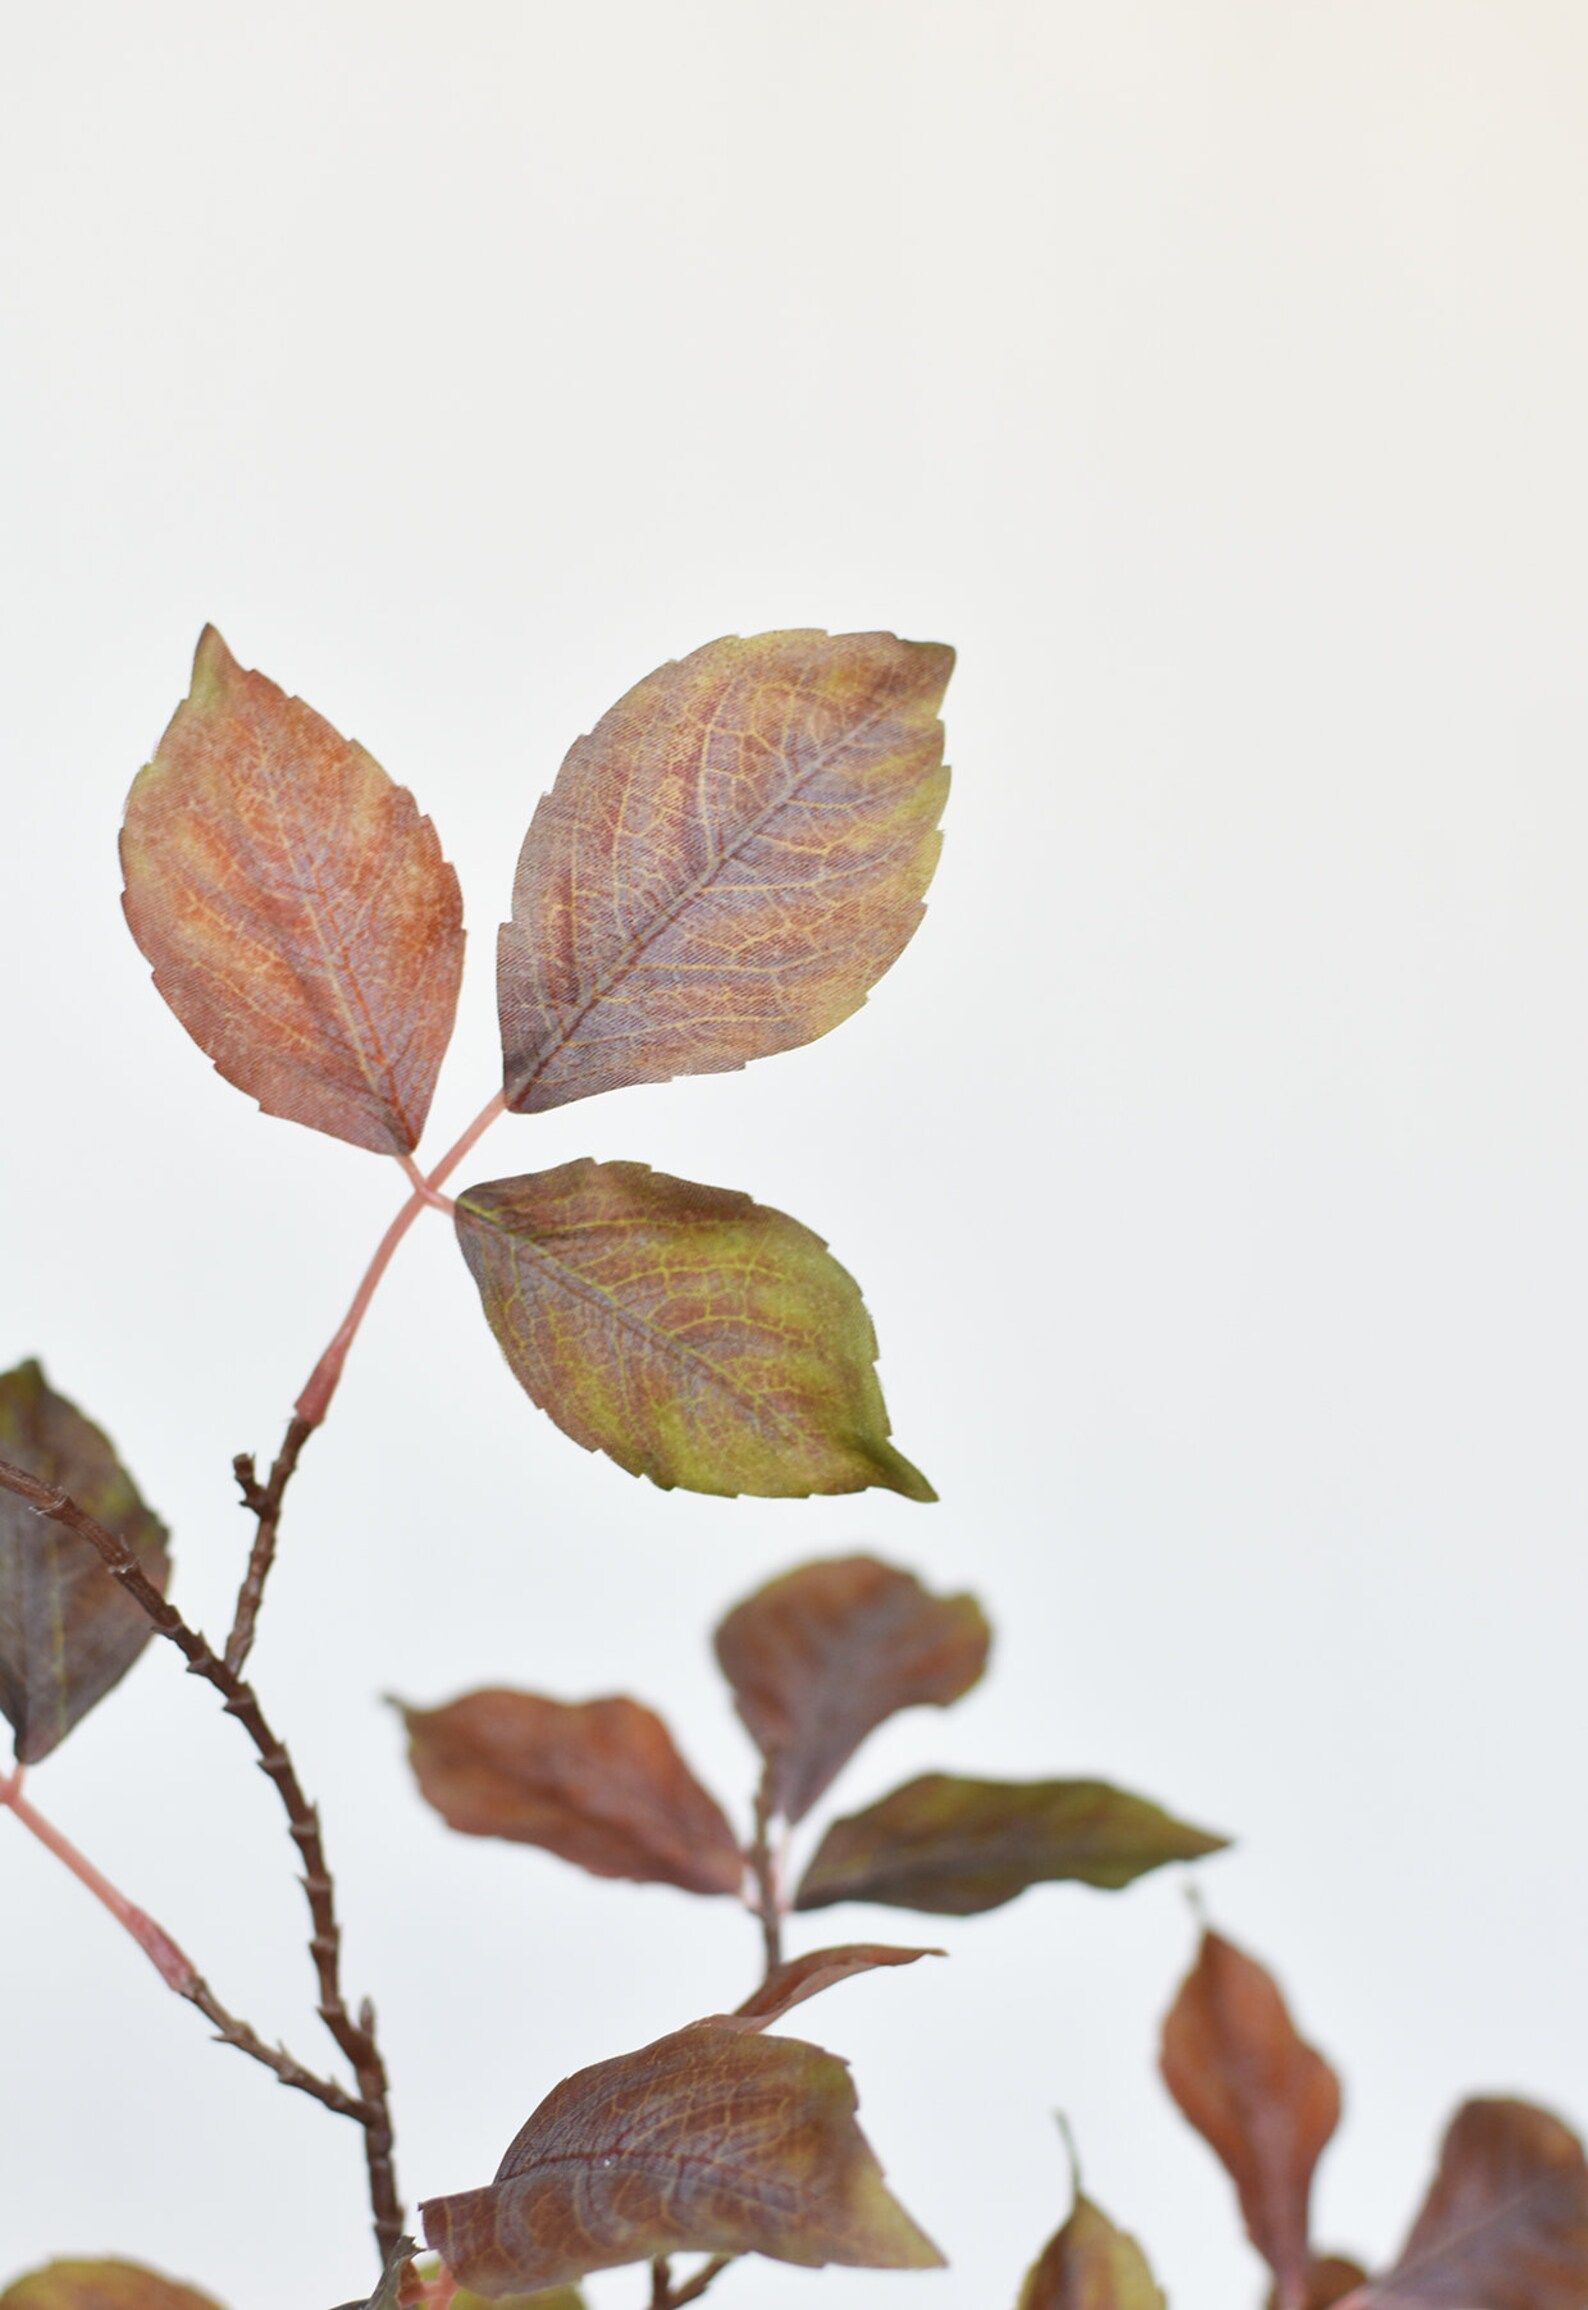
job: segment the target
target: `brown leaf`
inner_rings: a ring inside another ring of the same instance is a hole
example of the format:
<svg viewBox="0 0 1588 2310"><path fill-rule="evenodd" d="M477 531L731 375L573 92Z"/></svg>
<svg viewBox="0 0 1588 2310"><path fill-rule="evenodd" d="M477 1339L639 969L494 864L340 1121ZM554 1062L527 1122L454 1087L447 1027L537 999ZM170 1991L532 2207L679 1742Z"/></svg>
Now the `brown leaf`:
<svg viewBox="0 0 1588 2310"><path fill-rule="evenodd" d="M45 1757L132 1666L153 1634L147 1616L122 1591L87 1540L34 1512L13 1494L0 1491L0 1710L14 1728L18 1761L31 1764ZM65 1490L132 1549L145 1573L163 1591L170 1573L165 1529L146 1507L103 1433L49 1386L36 1360L0 1376L0 1454L44 1482Z"/></svg>
<svg viewBox="0 0 1588 2310"><path fill-rule="evenodd" d="M1138 2243L1084 2196L1077 2194L1072 2213L1028 2273L1019 2298L1018 2310L1166 2310L1166 2300Z"/></svg>
<svg viewBox="0 0 1588 2310"><path fill-rule="evenodd" d="M623 1696L569 1705L524 1692L488 1688L431 1711L403 1709L413 1767L424 1795L451 1827L467 1834L503 1838L542 1847L600 1876L666 1883L702 1894L736 1894L746 1866L732 1827L684 1761L663 1721L649 1709Z"/></svg>
<svg viewBox="0 0 1588 2310"><path fill-rule="evenodd" d="M525 1392L575 1441L665 1488L778 1497L851 1492L878 1484L917 1499L932 1499L931 1486L894 1447L874 1364L877 1342L857 1287L811 1230L739 1193L695 1185L633 1163L577 1161L554 1170L474 1187L456 1201L457 1234L493 1332Z"/></svg>
<svg viewBox="0 0 1588 2310"><path fill-rule="evenodd" d="M748 2025L762 2030L797 2005L856 1973L911 1964L924 1956L946 1954L940 1949L871 1944L848 1944L812 1951L777 1966L732 2016L720 2017L726 2025Z"/></svg>
<svg viewBox="0 0 1588 2310"><path fill-rule="evenodd" d="M1305 2293L1298 2298L1292 2297L1295 2310L1334 2310L1335 2305L1343 2303L1366 2282L1366 2272L1357 2262L1339 2256L1323 2256L1312 2259L1305 2277ZM1276 2285L1269 2297L1267 2310L1290 2310Z"/></svg>
<svg viewBox="0 0 1588 2310"><path fill-rule="evenodd" d="M1038 1882L1069 1880L1115 1890L1167 1862L1191 1860L1221 1848L1224 1840L1179 1822L1146 1800L1097 1781L1002 1782L932 1774L914 1780L859 1814L838 1820L829 1828L800 1885L794 1907L807 1911L849 1899L953 1915L975 1914L999 1906Z"/></svg>
<svg viewBox="0 0 1588 2310"><path fill-rule="evenodd" d="M126 917L165 1000L220 1073L271 1112L380 1153L404 1154L417 1145L452 1028L464 952L460 892L431 823L365 750L258 673L242 670L212 627L198 643L191 690L130 792L121 842Z"/></svg>
<svg viewBox="0 0 1588 2310"><path fill-rule="evenodd" d="M865 1555L808 1564L771 1582L734 1609L716 1631L716 1653L744 1722L769 1763L774 1807L792 1823L801 1820L871 1731L892 1715L915 1704L950 1705L973 1687L985 1669L992 1634L979 1604L970 1596L935 1597L912 1576Z"/></svg>
<svg viewBox="0 0 1588 2310"><path fill-rule="evenodd" d="M880 635L797 631L718 640L646 677L573 747L536 813L519 857L511 919L499 936L498 981L507 1103L535 1112L613 1088L726 1069L815 1039L855 1011L913 934L941 844L936 828L948 789L937 710L953 664L951 650Z"/></svg>
<svg viewBox="0 0 1588 2310"><path fill-rule="evenodd" d="M1522 2101L1472 2100L1458 2111L1446 2135L1434 2183L1394 2270L1348 2300L1347 2310L1543 2310L1583 2310L1588 2303L1588 2167L1580 2141L1554 2116Z"/></svg>
<svg viewBox="0 0 1588 2310"><path fill-rule="evenodd" d="M212 2298L139 2266L121 2261L59 2260L16 2280L0 2297L0 2310L218 2310Z"/></svg>
<svg viewBox="0 0 1588 2310"><path fill-rule="evenodd" d="M466 2286L487 2295L568 2282L602 2269L678 2251L760 2254L805 2266L933 2267L942 2257L885 2188L881 2169L855 2121L856 2098L845 2063L811 2045L704 2022L573 2075L548 2095L511 2145L491 2186L424 2204L425 2238Z"/></svg>
<svg viewBox="0 0 1588 2310"><path fill-rule="evenodd" d="M1235 2183L1248 2236L1272 2269L1285 2308L1306 2303L1309 2284L1309 2201L1315 2166L1340 2121L1339 2081L1325 2059L1298 2035L1277 1984L1263 1967L1218 1935L1209 1931L1163 2027L1161 2066L1167 2086L1186 2118L1207 2140Z"/></svg>

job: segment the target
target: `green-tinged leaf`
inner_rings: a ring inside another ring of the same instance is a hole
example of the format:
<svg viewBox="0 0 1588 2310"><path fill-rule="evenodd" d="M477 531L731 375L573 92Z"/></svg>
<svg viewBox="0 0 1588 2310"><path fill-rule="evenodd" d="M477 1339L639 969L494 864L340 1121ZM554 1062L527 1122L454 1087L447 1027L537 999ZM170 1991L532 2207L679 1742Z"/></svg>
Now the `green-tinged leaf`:
<svg viewBox="0 0 1588 2310"><path fill-rule="evenodd" d="M1446 2134L1434 2183L1398 2261L1388 2274L1347 2299L1341 2310L1539 2310L1583 2310L1588 2303L1588 2165L1579 2139L1552 2114L1516 2099L1470 2101L1458 2111Z"/></svg>
<svg viewBox="0 0 1588 2310"><path fill-rule="evenodd" d="M585 2310L586 2298L577 2286L562 2285L525 2294L519 2293L487 2299L466 2289L460 2289L451 2296L448 2310Z"/></svg>
<svg viewBox="0 0 1588 2310"><path fill-rule="evenodd" d="M405 2236L399 2239L389 2258L381 2280L374 2294L359 2303L350 2303L339 2306L339 2310L399 2310L403 2299L404 2275L416 2252L415 2240Z"/></svg>
<svg viewBox="0 0 1588 2310"><path fill-rule="evenodd" d="M935 1596L911 1575L866 1555L810 1563L770 1582L729 1613L715 1634L716 1657L734 1692L738 1712L769 1764L773 1804L791 1823L801 1820L870 1733L894 1713L913 1705L947 1706L967 1693L985 1669L992 1634L979 1604L969 1595Z"/></svg>
<svg viewBox="0 0 1588 2310"><path fill-rule="evenodd" d="M646 677L573 747L532 822L518 864L511 919L499 937L498 982L507 1102L533 1112L617 1087L730 1068L818 1037L857 1009L916 929L941 842L936 829L948 788L937 710L953 664L951 650L874 633L834 636L806 630L718 640Z"/></svg>
<svg viewBox="0 0 1588 2310"><path fill-rule="evenodd" d="M625 1696L569 1705L523 1692L488 1688L431 1711L404 1709L412 1765L424 1796L453 1828L467 1834L502 1838L543 1847L597 1875L668 1884L703 1894L735 1894L743 1881L745 1861L726 1816L686 1765L661 1718Z"/></svg>
<svg viewBox="0 0 1588 2310"><path fill-rule="evenodd" d="M199 641L190 692L130 792L121 844L127 919L165 1000L220 1073L271 1112L380 1153L407 1154L417 1145L452 1028L464 952L460 891L429 820L363 749L258 673L242 670L212 627Z"/></svg>
<svg viewBox="0 0 1588 2310"><path fill-rule="evenodd" d="M566 2284L528 2294L516 2293L509 2296L496 2296L490 2300L463 2288L457 2288L449 2298L447 2310L586 2310L586 2299L578 2287ZM433 2283L442 2266L438 2258L430 2256L416 2265L420 2279Z"/></svg>
<svg viewBox="0 0 1588 2310"><path fill-rule="evenodd" d="M881 2169L855 2120L856 2096L845 2064L814 2046L705 2022L569 2077L546 2098L509 2148L492 2186L428 2202L423 2208L426 2238L465 2285L489 2297L573 2280L605 2268L681 2251L760 2254L805 2266L932 2267L942 2258L885 2187Z"/></svg>
<svg viewBox="0 0 1588 2310"><path fill-rule="evenodd" d="M218 2310L213 2298L130 2262L103 2260L59 2260L14 2281L0 2296L0 2310Z"/></svg>
<svg viewBox="0 0 1588 2310"><path fill-rule="evenodd" d="M994 1908L1041 1881L1076 1881L1115 1890L1165 1863L1195 1859L1222 1848L1226 1840L1183 1824L1144 1799L1097 1781L1059 1780L1018 1783L929 1774L911 1782L861 1813L841 1819L828 1830L799 1887L795 1907L807 1911L849 1899L953 1915L970 1915Z"/></svg>
<svg viewBox="0 0 1588 2310"><path fill-rule="evenodd" d="M876 1339L856 1285L810 1230L740 1193L691 1184L633 1163L577 1161L550 1171L478 1186L457 1198L456 1229L494 1334L525 1392L573 1439L660 1485L716 1494L797 1497L883 1486L920 1500L934 1497L924 1478L894 1449L874 1366Z"/></svg>
<svg viewBox="0 0 1588 2310"><path fill-rule="evenodd" d="M912 1964L923 1956L944 1956L942 1949L850 1943L809 1952L776 1966L751 1995L731 2015L716 2017L722 2025L765 2029L798 2004L859 1973Z"/></svg>
<svg viewBox="0 0 1588 2310"><path fill-rule="evenodd" d="M1019 2298L1018 2310L1166 2310L1166 2300L1139 2245L1087 2198L1078 2194L1071 2214L1028 2273Z"/></svg>
<svg viewBox="0 0 1588 2310"><path fill-rule="evenodd" d="M1311 2282L1310 2197L1315 2167L1339 2123L1341 2098L1338 2080L1325 2058L1299 2036L1277 1984L1261 1965L1217 1934L1209 1932L1164 2024L1161 2055L1163 2078L1182 2112L1213 2149L1235 2184L1249 2238L1272 2270L1282 2300L1300 2305Z"/></svg>
<svg viewBox="0 0 1588 2310"><path fill-rule="evenodd" d="M14 1728L18 1761L31 1764L47 1756L90 1709L110 1691L140 1655L152 1633L148 1617L124 1594L89 1542L0 1489L0 1710ZM165 1530L143 1503L105 1435L47 1383L39 1363L30 1361L0 1376L0 1454L50 1486L64 1490L130 1547L150 1580L163 1590L170 1572Z"/></svg>

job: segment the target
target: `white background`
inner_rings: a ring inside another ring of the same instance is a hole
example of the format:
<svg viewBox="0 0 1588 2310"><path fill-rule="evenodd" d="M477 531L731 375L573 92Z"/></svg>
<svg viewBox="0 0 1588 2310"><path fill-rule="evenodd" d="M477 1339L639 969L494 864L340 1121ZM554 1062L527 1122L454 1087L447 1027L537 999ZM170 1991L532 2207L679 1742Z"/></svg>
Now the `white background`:
<svg viewBox="0 0 1588 2310"><path fill-rule="evenodd" d="M1321 2176L1322 2241L1384 2255L1403 2229L1456 2096L1503 2086L1588 2114L1583 1806L1585 578L1588 26L1574 0L642 0L14 5L3 16L5 606L0 1365L31 1353L110 1429L175 1535L183 1603L218 1628L246 1542L229 1456L268 1450L401 1187L390 1166L255 1113L164 1013L118 916L114 838L123 792L181 694L201 622L368 744L434 815L463 876L473 937L462 1025L437 1104L437 1147L493 1087L490 952L523 826L568 742L650 666L728 629L882 626L957 643L948 849L924 932L860 1017L801 1054L497 1127L475 1177L597 1153L744 1188L816 1225L865 1282L898 1435L943 1502L720 1503L660 1494L577 1452L516 1394L442 1224L405 1247L295 1489L256 1671L321 1797L348 1915L347 1976L382 2003L412 2193L478 2183L551 2081L743 1992L756 1943L729 1905L593 1882L530 1851L448 1838L411 1794L382 1690L435 1701L481 1681L651 1696L725 1791L746 1787L750 1755L708 1670L704 1630L739 1593L800 1558L864 1544L985 1597L1003 1633L993 1680L953 1716L904 1719L840 1783L850 1807L924 1766L1109 1773L1242 1840L1202 1877L1216 1919L1281 1968L1303 2022L1349 2073L1349 2121ZM1227 2188L1153 2076L1154 2033L1193 1936L1169 1875L1115 1897L1055 1888L941 1934L952 1964L848 1986L802 2019L855 2062L872 2139L954 2268L928 2279L752 2268L722 2281L722 2305L997 2309L1065 2205L1051 2110L1070 2113L1093 2193L1145 2237L1180 2310L1259 2300ZM133 2254L202 2282L234 2310L320 2310L368 2283L357 2137L221 2050L57 1866L0 1821L0 2270L65 2251ZM289 1847L237 1732L155 1654L34 1782L35 1796L187 1944L228 2000L318 2057ZM812 1928L907 1937L908 1916L846 1910ZM633 2271L591 2288L602 2310L641 2302Z"/></svg>

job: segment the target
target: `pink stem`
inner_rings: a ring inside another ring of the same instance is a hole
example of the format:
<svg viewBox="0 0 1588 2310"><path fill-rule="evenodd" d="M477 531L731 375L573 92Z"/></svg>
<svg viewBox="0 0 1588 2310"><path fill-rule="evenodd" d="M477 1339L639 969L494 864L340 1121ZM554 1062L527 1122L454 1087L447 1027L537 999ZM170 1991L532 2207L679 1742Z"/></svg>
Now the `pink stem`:
<svg viewBox="0 0 1588 2310"><path fill-rule="evenodd" d="M139 1945L169 1987L183 1995L189 1994L199 1978L191 1961L162 1927L123 1895L55 1826L44 1818L21 1794L22 1770L20 1766L8 1780L0 1783L0 1802L93 1894Z"/></svg>
<svg viewBox="0 0 1588 2310"><path fill-rule="evenodd" d="M295 1406L297 1416L312 1429L324 1420L341 1375L347 1353L382 1277L400 1243L422 1210L432 1203L451 1210L451 1200L438 1194L441 1185L505 1109L505 1092L497 1092L428 1175L423 1175L411 1157L401 1158L404 1170L416 1184L408 1202L401 1208L381 1238L343 1320L322 1355Z"/></svg>

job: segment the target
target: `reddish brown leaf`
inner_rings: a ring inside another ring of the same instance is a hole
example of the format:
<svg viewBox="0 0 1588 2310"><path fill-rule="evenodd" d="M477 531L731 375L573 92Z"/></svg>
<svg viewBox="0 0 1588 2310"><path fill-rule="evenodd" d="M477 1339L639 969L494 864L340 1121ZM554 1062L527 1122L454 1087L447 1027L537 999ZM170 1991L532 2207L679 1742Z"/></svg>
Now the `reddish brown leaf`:
<svg viewBox="0 0 1588 2310"><path fill-rule="evenodd" d="M1019 2298L1018 2310L1166 2310L1166 2301L1136 2240L1113 2224L1090 2200L1078 2194L1071 2215L1028 2273Z"/></svg>
<svg viewBox="0 0 1588 2310"><path fill-rule="evenodd" d="M937 824L948 789L937 710L954 661L951 650L874 633L835 636L805 631L718 640L646 677L573 747L531 824L518 864L511 921L500 933L498 983L508 1104L534 1112L613 1088L728 1068L815 1039L855 1011L913 934L940 848Z"/></svg>
<svg viewBox="0 0 1588 2310"><path fill-rule="evenodd" d="M862 1813L839 1820L828 1830L799 1887L794 1907L808 1911L848 1899L954 1915L974 1914L999 1906L1038 1882L1069 1880L1115 1890L1167 1862L1191 1860L1221 1848L1224 1840L1181 1823L1146 1800L1096 1781L1001 1782L932 1774L915 1779Z"/></svg>
<svg viewBox="0 0 1588 2310"><path fill-rule="evenodd" d="M940 1949L871 1944L846 1944L814 1951L785 1962L772 1972L732 2016L720 2017L726 2023L764 2029L799 2003L860 1972L912 1964L923 1956L946 1954Z"/></svg>
<svg viewBox="0 0 1588 2310"><path fill-rule="evenodd" d="M217 2305L207 2296L134 2264L117 2261L59 2260L17 2280L0 2297L0 2310L217 2310Z"/></svg>
<svg viewBox="0 0 1588 2310"><path fill-rule="evenodd" d="M1558 2119L1538 2108L1516 2100L1473 2100L1459 2110L1446 2135L1434 2183L1395 2269L1348 2300L1348 2310L1542 2310L1583 2310L1588 2303L1588 2168L1581 2143Z"/></svg>
<svg viewBox="0 0 1588 2310"><path fill-rule="evenodd" d="M510 2147L491 2187L428 2202L423 2208L426 2238L465 2285L488 2295L566 2282L604 2268L678 2251L760 2254L810 2267L831 2263L888 2268L937 2267L942 2257L885 2188L881 2169L855 2121L856 2098L845 2063L813 2046L705 2022L573 2075L547 2096Z"/></svg>
<svg viewBox="0 0 1588 2310"><path fill-rule="evenodd" d="M1304 2295L1294 2302L1294 2310L1334 2310L1335 2305L1343 2303L1366 2282L1366 2272L1358 2263L1342 2257L1325 2256L1313 2258L1306 2274ZM1267 2310L1290 2310L1277 2286L1270 2292Z"/></svg>
<svg viewBox="0 0 1588 2310"><path fill-rule="evenodd" d="M992 1634L979 1604L970 1596L935 1597L912 1576L864 1555L810 1564L772 1581L731 1612L716 1632L716 1654L744 1722L769 1763L774 1806L792 1823L802 1818L873 1729L895 1713L914 1704L950 1705L977 1683L986 1664Z"/></svg>
<svg viewBox="0 0 1588 2310"><path fill-rule="evenodd" d="M14 1495L0 1490L0 1710L14 1728L18 1761L32 1763L44 1758L133 1665L153 1633L146 1615L123 1593L87 1540L36 1513ZM38 1363L31 1360L0 1377L0 1454L43 1481L66 1491L132 1549L148 1577L163 1590L170 1572L165 1530L143 1503L105 1435L49 1386Z"/></svg>
<svg viewBox="0 0 1588 2310"><path fill-rule="evenodd" d="M1184 2115L1211 2146L1234 2181L1249 2237L1272 2269L1285 2308L1306 2303L1309 2285L1309 2201L1316 2164L1338 2125L1341 2106L1339 2082L1325 2059L1298 2035L1277 1984L1263 1967L1210 1931L1164 2025L1161 2060L1164 2079Z"/></svg>
<svg viewBox="0 0 1588 2310"><path fill-rule="evenodd" d="M550 1171L475 1187L457 1200L457 1234L493 1331L522 1387L569 1436L664 1488L781 1497L850 1492L878 1484L917 1499L933 1498L929 1484L894 1447L874 1364L877 1342L857 1287L811 1230L739 1193L691 1184L631 1163L575 1162Z"/></svg>
<svg viewBox="0 0 1588 2310"><path fill-rule="evenodd" d="M432 1711L404 1710L413 1767L423 1794L454 1830L537 1845L602 1876L669 1884L703 1894L736 1894L743 1879L744 1861L732 1829L715 1801L692 1774L658 1715L623 1696L570 1705L523 1692L489 1688Z"/></svg>
<svg viewBox="0 0 1588 2310"><path fill-rule="evenodd" d="M381 1153L404 1154L417 1144L452 1027L464 951L460 892L430 821L367 753L261 675L241 669L212 627L199 642L190 692L130 793L121 843L127 920L166 1001L221 1074L271 1112Z"/></svg>

